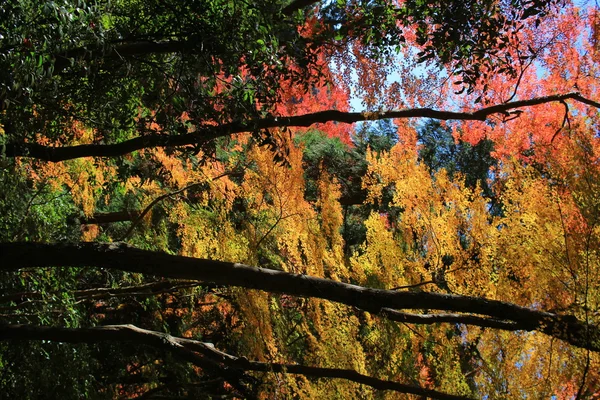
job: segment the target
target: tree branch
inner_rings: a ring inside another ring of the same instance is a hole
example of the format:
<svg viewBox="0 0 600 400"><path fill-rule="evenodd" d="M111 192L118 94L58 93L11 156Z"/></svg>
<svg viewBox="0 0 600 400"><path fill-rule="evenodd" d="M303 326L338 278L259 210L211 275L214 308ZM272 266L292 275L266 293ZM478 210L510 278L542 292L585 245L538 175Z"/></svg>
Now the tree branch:
<svg viewBox="0 0 600 400"><path fill-rule="evenodd" d="M201 282L195 281L168 281L163 281L153 282L140 285L114 288L97 288L77 290L70 292L76 301L95 299L100 299L123 296L155 295L165 293L169 293L180 289L193 287L201 285ZM45 298L42 292L20 292L0 296L0 303L11 302L29 302ZM55 292L50 292L50 294L60 293L60 290Z"/></svg>
<svg viewBox="0 0 600 400"><path fill-rule="evenodd" d="M110 268L126 271L173 278L197 280L297 296L320 298L352 306L374 314L380 314L383 309L428 309L481 315L490 318L518 324L518 329L531 331L535 330L582 348L600 352L600 327L579 321L576 317L535 310L510 303L476 297L424 292L402 292L368 288L321 278L250 266L242 264L179 256L135 248L123 243L97 243L83 242L72 244L59 243L48 244L24 242L20 243L0 243L0 270L11 271L29 267L87 267Z"/></svg>
<svg viewBox="0 0 600 400"><path fill-rule="evenodd" d="M235 388L244 394L244 398L257 398L253 395L250 385L255 379L246 375L242 371L220 364L209 357L202 357L183 345L191 340L174 337L168 334L142 329L132 325L111 325L92 328L73 328L51 327L16 324L12 325L0 324L0 340L44 340L73 343L93 343L107 341L118 341L138 343L165 350L170 352L184 360L202 368L206 372L215 374L224 378Z"/></svg>
<svg viewBox="0 0 600 400"><path fill-rule="evenodd" d="M252 380L243 372L254 371L298 374L320 378L340 378L366 385L379 390L390 390L398 392L419 395L442 400L468 400L465 396L453 395L422 387L384 380L364 375L350 369L326 368L290 364L250 361L241 357L236 357L218 350L211 344L191 339L175 337L164 333L142 329L132 325L114 325L89 328L70 328L23 325L0 325L0 340L45 340L74 343L95 343L101 341L121 341L139 343L175 352L179 356L184 355L183 359L201 367L224 372L228 381L238 382L238 386L244 386L243 381Z"/></svg>
<svg viewBox="0 0 600 400"><path fill-rule="evenodd" d="M364 121L397 118L427 118L443 120L473 120L484 121L491 115L499 113L505 114L509 111L520 108L555 102L563 102L568 99L583 103L591 107L600 108L600 103L586 98L576 92L566 94L546 96L506 103L482 108L478 110L469 112L460 112L436 110L429 108L408 109L393 111L371 112L344 112L336 110L329 110L295 116L279 117L272 117L241 122L234 122L218 126L198 125L196 132L179 135L152 134L138 137L114 144L92 144L56 147L26 142L10 142L5 145L5 157L30 157L55 162L84 157L94 156L99 157L116 157L146 148L163 147L174 147L201 144L217 138L243 132L252 132L264 129L287 127L308 127L318 123L337 122L349 124ZM6 132L8 136L12 132Z"/></svg>
<svg viewBox="0 0 600 400"><path fill-rule="evenodd" d="M518 323L491 318L486 318L472 315L460 314L415 314L402 312L387 308L383 308L380 313L389 319L397 322L419 324L433 324L442 323L463 324L512 331L522 329Z"/></svg>
<svg viewBox="0 0 600 400"><path fill-rule="evenodd" d="M104 224L108 224L118 222L122 222L131 221L138 217L140 213L139 210L123 210L125 211L107 212L98 212L89 217L84 217L80 218L80 223L86 225Z"/></svg>
<svg viewBox="0 0 600 400"><path fill-rule="evenodd" d="M99 47L91 49L83 47L73 49L65 51L54 56L56 60L54 66L54 70L59 74L71 63L70 59L81 59L90 60L96 58L98 54L102 54L102 60L113 59L119 60L128 57L179 52L186 52L197 51L198 47L198 42L190 40L183 40L179 41L175 40L160 42L144 40L132 42L120 43L107 48Z"/></svg>

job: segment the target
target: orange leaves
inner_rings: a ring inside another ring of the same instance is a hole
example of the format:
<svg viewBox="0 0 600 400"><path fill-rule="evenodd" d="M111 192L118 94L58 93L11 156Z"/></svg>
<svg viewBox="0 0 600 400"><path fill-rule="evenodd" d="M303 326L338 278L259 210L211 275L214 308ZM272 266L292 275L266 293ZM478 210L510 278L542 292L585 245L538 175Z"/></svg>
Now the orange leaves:
<svg viewBox="0 0 600 400"><path fill-rule="evenodd" d="M283 83L283 103L277 107L277 112L283 116L306 114L321 111L330 110L349 111L348 101L349 93L342 85L323 83L321 86L312 88L310 93L306 93L300 88ZM351 127L347 124L341 124L333 122L328 122L324 124L316 124L313 129L315 128L325 133L330 137L338 137L343 142L347 144L351 144ZM292 132L302 132L307 130L307 128L294 128Z"/></svg>
<svg viewBox="0 0 600 400"><path fill-rule="evenodd" d="M191 168L191 163L189 160L185 161L179 158L167 155L163 149L158 148L152 151L153 158L157 160L159 166L164 169L166 173L165 180L168 185L171 185L176 188L180 188L193 181L198 178L198 173Z"/></svg>
<svg viewBox="0 0 600 400"><path fill-rule="evenodd" d="M589 98L599 98L598 65L589 54L593 52L593 45L589 39L589 19L594 20L594 12L569 7L562 11L546 17L542 25L534 27L524 27L507 50L519 73L513 77L490 76L485 82L488 87L487 93L476 93L464 99L464 109L471 109L475 97L482 96L483 104L499 104L512 100L525 99L558 93L579 92ZM474 144L484 138L492 139L495 143L495 154L501 159L516 157L545 164L550 159L563 157L570 151L564 146L571 141L574 133L589 136L597 128L596 111L576 102L567 102L541 105L519 110L511 114L497 116L485 122L465 122L456 126L455 136Z"/></svg>

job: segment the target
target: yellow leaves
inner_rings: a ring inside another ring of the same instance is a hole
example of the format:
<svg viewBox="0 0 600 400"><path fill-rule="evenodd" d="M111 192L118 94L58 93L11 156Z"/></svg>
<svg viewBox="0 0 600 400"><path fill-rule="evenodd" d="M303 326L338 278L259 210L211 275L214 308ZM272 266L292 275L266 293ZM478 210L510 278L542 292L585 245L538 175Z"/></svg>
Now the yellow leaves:
<svg viewBox="0 0 600 400"><path fill-rule="evenodd" d="M600 218L600 205L593 171L597 170L590 158L582 157L577 160L556 178L552 164L544 165L544 174L508 158L493 172L497 206L502 206L502 214L491 214L490 206L477 189L467 189L459 175L452 179L442 170L432 176L425 166L419 165L405 144L400 144L385 154L368 153L369 168L365 186L369 191L369 200L380 204L384 197L392 195L391 206L399 210L397 216L373 214L365 221L367 241L351 259L353 278L368 285L401 286L430 281L425 290L438 290L504 300L541 309L556 309L596 323L599 313L583 312L584 306L597 311L600 286L585 284L600 275L600 261L596 249L600 239L597 223ZM550 390L573 380L568 358L574 356L579 364L575 369L582 370L583 353L538 334L519 334L469 328L466 338L454 337L452 348L460 348L460 340L485 344L478 346L482 359L472 358L470 373L478 389L494 398L510 398L519 393L539 392L548 397L559 394ZM460 372L465 362L454 353L445 353L436 347L434 362L420 364L422 383L427 384L428 370L435 369L437 386L449 392L469 394L471 389ZM366 338L380 340L383 332L370 330ZM435 336L436 341L445 342L444 336ZM539 376L549 376L541 385Z"/></svg>
<svg viewBox="0 0 600 400"><path fill-rule="evenodd" d="M405 265L405 284L414 284L431 280L443 273L446 282L452 291L480 295L485 292L489 275L484 260L479 259L478 265L472 265L469 261L483 244L489 242L494 236L494 229L488 221L488 206L486 200L478 195L478 190L473 191L465 187L461 177L451 180L445 171L441 170L432 177L425 165L416 162L414 150L415 144L409 140L405 143L399 143L388 153L376 157L370 153L369 177L377 177L380 185L369 193L372 199L381 198L383 187L387 187L394 193L392 205L402 210L397 221L390 221L385 228L376 225L374 215L367 222L368 235L376 231L396 231L400 237L394 237L372 239L364 250L365 255L377 247L374 243L393 242L402 243L401 247L382 246L381 252L391 249L388 253L396 252ZM373 261L368 261L365 265L370 269L373 265ZM381 263L381 258L374 264Z"/></svg>
<svg viewBox="0 0 600 400"><path fill-rule="evenodd" d="M380 202L385 189L393 194L392 206L400 210L397 217L373 214L365 223L367 230L367 243L352 260L354 276L362 282L374 273L385 282L399 282L391 286L402 286L428 281L435 283L427 288L508 300L527 305L537 303L546 308L564 308L575 301L582 302L582 297L573 288L582 287L581 269L586 259L588 272L600 270L589 248L582 249L583 239L576 243L574 238L587 232L577 205L598 203L589 196L583 195L573 199L570 193L553 186L533 169L508 160L495 172L498 200L503 206L503 216L490 215L489 205L477 189L471 190L465 187L460 175L451 180L443 169L432 176L424 165L417 163L405 144L398 144L389 153L368 155L369 169L365 184L369 188L369 200ZM395 272L393 264L400 264L405 267L401 278Z"/></svg>
<svg viewBox="0 0 600 400"><path fill-rule="evenodd" d="M82 227L81 241L92 241L98 237L99 233L99 229L98 225L86 225Z"/></svg>
<svg viewBox="0 0 600 400"><path fill-rule="evenodd" d="M189 164L189 162L184 162L179 158L166 155L163 149L158 148L153 150L153 156L167 173L166 178L166 183L176 188L181 188L194 180L197 176Z"/></svg>
<svg viewBox="0 0 600 400"><path fill-rule="evenodd" d="M349 274L344 262L343 249L344 245L342 236L340 232L343 222L342 208L339 202L341 194L339 185L335 179L330 176L324 169L318 182L318 190L319 196L316 207L319 211L321 233L316 235L323 258L324 263L328 266L327 271L330 278L339 280L347 278Z"/></svg>
<svg viewBox="0 0 600 400"><path fill-rule="evenodd" d="M410 177L411 167L416 164L417 157L415 152L416 146L416 134L414 130L407 127L403 131L399 130L400 140L395 146L393 146L389 153L379 154L373 151L368 151L366 157L369 166L369 170L363 181L363 188L368 191L368 201L373 202L381 198L382 194L383 188L390 184Z"/></svg>
<svg viewBox="0 0 600 400"><path fill-rule="evenodd" d="M533 302L540 302L548 308L562 307L570 300L557 294L570 286L568 282L572 280L572 273L577 267L577 261L572 247L574 243L569 239L570 234L564 224L566 215L571 212L556 191L532 169L523 167L516 163L512 164L506 163L502 174L506 176L502 181L502 193L500 197L504 210L504 217L499 220L500 231L497 255L504 265L505 277L502 287L504 295L512 299L516 296L524 296L522 301ZM546 292L551 288L558 290L550 299ZM517 288L514 284L515 280L520 283Z"/></svg>
<svg viewBox="0 0 600 400"><path fill-rule="evenodd" d="M586 352L555 339L550 338L539 333L527 332L507 332L487 330L481 332L481 337L477 346L479 358L477 367L472 375L482 393L489 393L491 399L501 399L517 397L522 393L536 393L541 398L561 397L569 383L575 380L580 384L582 371L586 362ZM592 353L590 361L590 372L597 369L592 365L598 365L598 356Z"/></svg>
<svg viewBox="0 0 600 400"><path fill-rule="evenodd" d="M339 200L341 193L338 185L329 175L326 171L322 171L321 178L318 183L319 197L317 206L320 210L320 215L324 234L329 239L331 247L340 247L342 239L339 231L343 223L342 210Z"/></svg>
<svg viewBox="0 0 600 400"><path fill-rule="evenodd" d="M362 374L368 374L367 367L368 358L360 344L356 339L359 334L360 321L348 307L334 303L317 299L309 299L307 306L306 318L310 321L311 328L308 332L306 351L304 358L305 364L323 367L353 369ZM328 393L327 398L357 398L364 395L364 389L358 384L341 380L336 381L326 380L321 380L311 383L313 387L323 393Z"/></svg>
<svg viewBox="0 0 600 400"><path fill-rule="evenodd" d="M406 284L404 273L405 255L390 231L388 230L387 217L373 212L365 222L367 233L366 243L361 246L361 251L351 259L353 277L361 282L369 281L369 277L376 277L380 287L389 288ZM371 278L371 286L375 283Z"/></svg>
<svg viewBox="0 0 600 400"><path fill-rule="evenodd" d="M35 186L45 185L49 185L54 191L61 192L66 189L72 197L76 205L78 205L86 216L91 216L94 212L97 199L100 195L107 180L115 174L115 168L99 163L95 163L93 159L89 158L82 158L58 163L41 163L33 162L35 167L31 166L33 173L29 174L33 180Z"/></svg>
<svg viewBox="0 0 600 400"><path fill-rule="evenodd" d="M241 290L236 290L236 295L239 300L238 304L241 310L245 324L245 338L244 343L247 348L244 354L248 354L248 358L264 362L271 360L278 355L278 350L275 344L271 322L269 302L269 294L265 292Z"/></svg>
<svg viewBox="0 0 600 400"><path fill-rule="evenodd" d="M177 234L181 242L181 254L194 257L216 259L226 261L250 263L251 259L248 240L243 235L236 231L229 221L227 221L226 210L222 209L204 210L197 210L191 209L182 203L177 203L173 208L170 217L172 222L178 224Z"/></svg>

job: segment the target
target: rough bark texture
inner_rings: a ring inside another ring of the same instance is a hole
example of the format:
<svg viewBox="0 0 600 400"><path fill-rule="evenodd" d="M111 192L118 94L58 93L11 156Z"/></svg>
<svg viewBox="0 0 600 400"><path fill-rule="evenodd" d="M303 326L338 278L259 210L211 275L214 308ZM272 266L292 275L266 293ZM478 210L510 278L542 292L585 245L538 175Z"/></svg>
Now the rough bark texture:
<svg viewBox="0 0 600 400"><path fill-rule="evenodd" d="M378 120L394 118L429 118L443 120L475 120L484 121L492 114L506 114L515 109L553 102L563 102L570 99L586 104L593 107L600 108L600 103L585 98L578 93L567 93L511 102L487 107L471 112L458 112L434 110L429 108L408 109L395 111L371 112L345 112L334 110L330 110L295 116L283 117L275 117L243 122L236 122L219 126L198 126L197 132L179 135L150 135L142 136L114 144L95 144L55 147L26 142L8 142L5 147L5 157L30 157L55 162L84 157L94 156L99 157L115 157L146 148L161 147L174 147L192 145L204 143L213 139L238 133L278 127L307 127L317 123L324 123L334 121L344 123L352 123L370 120Z"/></svg>
<svg viewBox="0 0 600 400"><path fill-rule="evenodd" d="M297 296L321 298L359 308L374 314L385 314L385 309L399 310L408 309L429 309L460 313L478 314L494 321L511 323L510 330L535 330L568 342L572 345L600 352L600 329L596 326L586 324L569 315L561 315L536 310L505 302L475 297L423 292L406 292L368 288L321 278L233 263L171 255L159 252L138 249L123 243L93 243L83 242L74 244L0 243L0 270L10 271L28 267L94 267L109 268L171 278L197 280ZM466 315L462 323L469 324L476 322L471 315Z"/></svg>

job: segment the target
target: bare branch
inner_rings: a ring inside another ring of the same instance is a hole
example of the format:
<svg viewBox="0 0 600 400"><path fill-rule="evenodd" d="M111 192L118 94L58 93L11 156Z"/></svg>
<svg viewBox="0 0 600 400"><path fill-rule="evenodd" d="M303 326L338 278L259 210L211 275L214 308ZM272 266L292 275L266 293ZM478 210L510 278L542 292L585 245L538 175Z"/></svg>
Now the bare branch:
<svg viewBox="0 0 600 400"><path fill-rule="evenodd" d="M139 210L121 210L123 211L109 212L98 212L89 217L82 217L79 222L84 225L108 224L118 222L124 222L133 220L139 216Z"/></svg>
<svg viewBox="0 0 600 400"><path fill-rule="evenodd" d="M401 290L412 289L416 288L430 284L435 284L436 282L432 280L428 280L430 281L425 281L414 284L408 285L399 286L388 289L390 290Z"/></svg>
<svg viewBox="0 0 600 400"><path fill-rule="evenodd" d="M397 322L419 324L430 324L447 323L471 325L511 331L516 330L521 330L518 323L491 318L487 318L465 314L415 314L402 312L384 307L380 313L389 319Z"/></svg>
<svg viewBox="0 0 600 400"><path fill-rule="evenodd" d="M160 294L173 292L181 289L193 287L201 285L200 281L190 281L166 280L164 281L152 282L140 285L114 288L104 288L102 287L89 289L75 290L71 292L75 300L79 302L84 300L101 299L124 296L154 296ZM20 292L16 293L8 294L0 296L0 303L13 302L20 303L13 308L20 308L24 305L34 303L41 302L44 298L44 294L40 292ZM50 295L62 293L59 291L49 293ZM0 309L7 309L7 307L0 307ZM43 300L45 303L49 300Z"/></svg>

